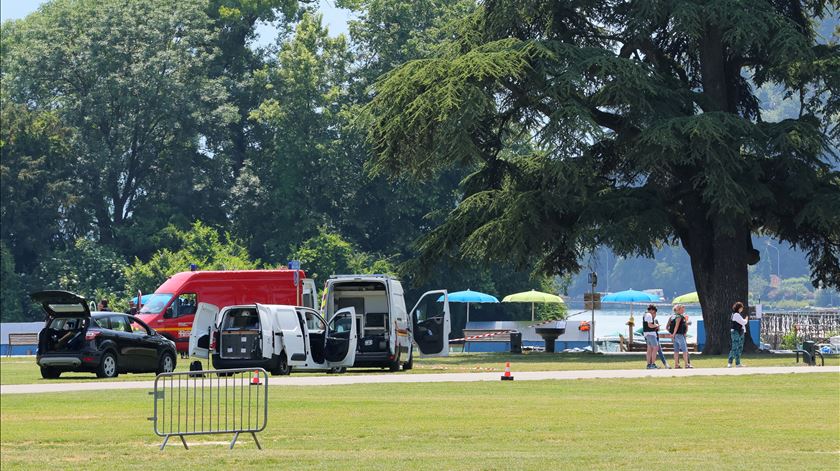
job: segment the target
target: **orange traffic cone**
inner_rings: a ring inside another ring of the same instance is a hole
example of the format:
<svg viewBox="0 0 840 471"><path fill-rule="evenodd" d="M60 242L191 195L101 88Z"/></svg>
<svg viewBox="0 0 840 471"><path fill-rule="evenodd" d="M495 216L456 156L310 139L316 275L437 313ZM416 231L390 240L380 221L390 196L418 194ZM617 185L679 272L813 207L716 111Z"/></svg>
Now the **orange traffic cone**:
<svg viewBox="0 0 840 471"><path fill-rule="evenodd" d="M250 384L253 385L261 385L259 371L257 370L255 370L251 381Z"/></svg>
<svg viewBox="0 0 840 471"><path fill-rule="evenodd" d="M506 364L505 371L503 376L501 376L501 380L505 380L512 381L514 380L514 378L511 374L510 369L510 363L509 360Z"/></svg>

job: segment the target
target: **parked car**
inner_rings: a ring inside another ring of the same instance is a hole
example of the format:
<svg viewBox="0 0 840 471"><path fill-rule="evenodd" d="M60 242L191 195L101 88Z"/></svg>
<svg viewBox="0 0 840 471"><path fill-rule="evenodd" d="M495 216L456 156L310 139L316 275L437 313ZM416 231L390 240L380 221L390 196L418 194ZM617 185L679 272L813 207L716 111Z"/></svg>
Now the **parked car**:
<svg viewBox="0 0 840 471"><path fill-rule="evenodd" d="M102 378L116 377L119 373L172 372L176 365L176 350L175 343L161 335L134 316L115 312L91 312L85 298L69 292L55 290L37 292L30 295L33 300L41 304L47 315L45 326L40 333L36 361L40 368L42 377L46 379L58 378L63 372L91 372Z"/></svg>

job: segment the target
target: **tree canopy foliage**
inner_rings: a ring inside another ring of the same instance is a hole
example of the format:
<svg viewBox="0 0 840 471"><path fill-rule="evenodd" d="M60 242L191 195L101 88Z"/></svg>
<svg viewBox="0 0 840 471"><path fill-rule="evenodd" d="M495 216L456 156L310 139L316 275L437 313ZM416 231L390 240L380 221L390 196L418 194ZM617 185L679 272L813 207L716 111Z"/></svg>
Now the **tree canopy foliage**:
<svg viewBox="0 0 840 471"><path fill-rule="evenodd" d="M76 289L119 304L139 290L150 292L172 273L189 269L275 267L294 257L321 280L337 271L394 272L405 281L409 300L428 288L474 289L501 295L533 288L556 291L597 247L607 244L620 255L643 254L679 240L688 252L705 311L720 314L735 298L746 299L747 264L758 260L748 243L750 232L774 236L809 252L814 281L837 285L837 204L837 42L816 39L813 19L836 13L820 1L588 1L338 0L336 5L354 10L347 35L330 34L313 0L152 0L147 2L52 0L24 19L3 23L0 33L0 220L3 320L31 318L25 293L46 287ZM663 283L688 278L668 259L650 265L651 280ZM277 33L273 41L259 40L258 27L269 23Z"/></svg>
<svg viewBox="0 0 840 471"><path fill-rule="evenodd" d="M840 175L831 142L838 139L840 53L837 45L818 42L813 21L834 12L826 2L772 1L567 2L491 0L483 3L431 57L410 61L386 74L375 87L375 97L366 107L365 125L375 156L373 167L386 173L425 175L460 164L475 168L462 182L463 200L421 244L426 260L458 250L464 255L515 261L521 267L536 265L544 274L577 272L584 254L604 243L621 255L650 255L657 244L680 241L689 254L707 326L706 352L718 353L728 347L728 308L734 300L747 300L747 265L758 263L759 253L751 245L751 232L770 234L808 252L813 282L840 286ZM778 121L765 121L754 88L770 84L799 99L799 116Z"/></svg>
<svg viewBox="0 0 840 471"><path fill-rule="evenodd" d="M156 252L147 263L135 258L134 263L124 269L128 294L139 291L146 293L151 292L174 274L189 270L192 264L202 270L241 270L262 268L262 263L258 260L252 260L246 248L228 234L219 235L218 231L197 221L188 231L178 231L173 225L165 229L175 240L174 250L164 249Z"/></svg>
<svg viewBox="0 0 840 471"><path fill-rule="evenodd" d="M337 271L395 272L405 280L409 298L431 287L492 287L502 293L549 282L548 277L531 278L531 270L514 271L453 259L435 262L433 279L421 280L410 262L416 254L415 240L439 224L460 198L458 183L466 172L455 168L423 183L407 178L395 181L367 172L370 150L353 121L371 97L368 89L380 75L401 63L430 54L453 20L475 10L475 2L459 0L433 2L362 0L337 2L355 12L348 35L330 35L313 1L279 0L155 0L147 2L52 0L24 19L2 23L0 76L2 193L0 239L3 243L3 320L31 317L24 293L50 286L121 299L154 289L168 276L196 264L200 269L280 266L294 256L305 260L304 268L323 279ZM273 41L259 41L258 26L270 23L278 33Z"/></svg>

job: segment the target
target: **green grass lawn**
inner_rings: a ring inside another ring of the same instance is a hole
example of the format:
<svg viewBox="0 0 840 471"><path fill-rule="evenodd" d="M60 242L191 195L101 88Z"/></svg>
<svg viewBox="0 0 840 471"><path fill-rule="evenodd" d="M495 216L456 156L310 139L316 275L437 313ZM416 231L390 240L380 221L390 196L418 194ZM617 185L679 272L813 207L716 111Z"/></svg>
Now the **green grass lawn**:
<svg viewBox="0 0 840 471"><path fill-rule="evenodd" d="M645 379L365 385L318 387L274 387L270 388L268 428L259 435L264 449L257 451L249 436L242 437L233 451L227 449L230 434L188 439L192 449L184 451L176 437L162 453L148 417L152 414L152 398L143 390L2 396L0 447L2 469L164 469L176 466L182 469L582 469L837 469L840 454L840 376L836 373L800 375L762 375L727 377L649 378Z"/></svg>
<svg viewBox="0 0 840 471"><path fill-rule="evenodd" d="M432 358L416 358L414 370L397 374L484 372L502 372L506 361L511 361L513 372L526 371L583 370L602 369L644 369L643 353L628 355L592 355L584 353L572 353L556 354L531 352L520 355L513 355L506 353L453 353L450 357ZM33 357L0 358L0 384L22 384L46 382L81 382L98 380L93 373L64 373L59 380L45 380L40 377L40 373ZM744 356L744 363L751 367L780 366L796 366L795 357L787 355L756 354ZM697 368L723 367L726 363L726 356L712 356L692 355L692 363ZM153 380L155 375L150 374L122 374L117 378L106 381L124 381ZM351 369L347 374L368 374L372 373L393 374L380 369ZM840 356L827 357L826 366L840 366ZM189 360L179 359L177 365L177 371L188 371ZM672 356L667 356L669 363L673 366Z"/></svg>

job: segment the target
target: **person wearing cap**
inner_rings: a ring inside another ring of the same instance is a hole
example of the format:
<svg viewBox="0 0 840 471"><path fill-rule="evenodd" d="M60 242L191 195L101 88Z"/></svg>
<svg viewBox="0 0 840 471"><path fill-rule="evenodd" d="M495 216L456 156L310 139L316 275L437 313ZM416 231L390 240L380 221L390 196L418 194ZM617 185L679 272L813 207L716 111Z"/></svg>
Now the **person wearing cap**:
<svg viewBox="0 0 840 471"><path fill-rule="evenodd" d="M647 307L647 312L643 318L643 331L646 344L646 351L647 369L658 369L656 362L656 358L659 350L658 333L660 327L655 318L656 318L657 308L652 304Z"/></svg>

